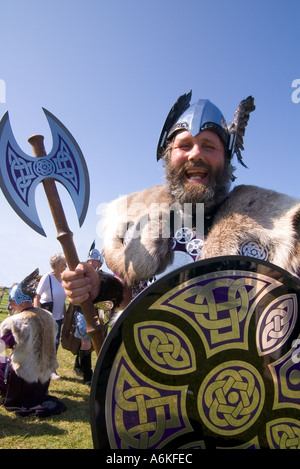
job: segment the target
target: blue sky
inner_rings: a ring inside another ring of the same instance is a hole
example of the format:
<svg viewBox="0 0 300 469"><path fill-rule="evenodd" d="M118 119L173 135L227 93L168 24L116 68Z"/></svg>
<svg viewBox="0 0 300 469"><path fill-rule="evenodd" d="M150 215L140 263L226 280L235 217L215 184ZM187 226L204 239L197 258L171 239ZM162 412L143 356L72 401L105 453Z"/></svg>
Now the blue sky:
<svg viewBox="0 0 300 469"><path fill-rule="evenodd" d="M236 108L241 100L251 94L255 97L256 107L246 131L244 158L249 170L237 165L237 184L252 184L273 189L300 198L299 176L300 158L300 103L293 102L292 95L300 98L300 84L293 88L294 79L300 81L300 4L298 0L211 1L195 0L108 0L50 0L39 1L33 0L0 0L0 117L8 110L14 135L21 149L31 155L31 147L26 141L31 134L40 133L44 134L47 153L52 149L50 130L41 107L46 108L62 121L76 139L85 157L89 169L91 189L90 204L85 222L80 229L71 200L63 189L59 189L66 214L80 258L84 260L92 241L101 249L102 240L97 236L98 206L116 197L164 182L162 165L156 162L156 146L165 117L178 96L193 89L193 99L208 98L220 108L228 122L232 121ZM18 217L0 192L1 219L0 284L10 286L13 282L21 280L37 266L42 274L49 270L49 259L52 254L61 250L42 187L36 190L36 203L41 222L47 237L37 234Z"/></svg>

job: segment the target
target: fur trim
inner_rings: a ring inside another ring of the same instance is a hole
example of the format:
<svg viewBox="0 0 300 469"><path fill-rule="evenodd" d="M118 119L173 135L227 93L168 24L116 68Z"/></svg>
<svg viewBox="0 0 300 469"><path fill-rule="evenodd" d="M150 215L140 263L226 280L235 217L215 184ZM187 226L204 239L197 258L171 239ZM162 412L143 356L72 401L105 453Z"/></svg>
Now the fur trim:
<svg viewBox="0 0 300 469"><path fill-rule="evenodd" d="M239 255L243 243L251 241L258 243L269 252L268 260L295 275L300 272L300 201L283 194L253 186L241 186L234 188L225 203L219 208L209 233L205 240L201 255L202 259L225 255ZM120 276L131 286L140 280L148 278L164 271L167 266L172 263L173 257L168 237L152 237L153 231L161 234L163 225L161 220L164 214L163 204L166 204L166 215L168 205L170 201L166 193L165 186L156 186L118 199L108 204L103 220L104 240L104 254L107 265L112 271ZM155 208L155 204L159 204L161 211L161 218L157 223L158 217L152 217L150 208ZM127 244L125 235L129 227L139 235L131 238Z"/></svg>
<svg viewBox="0 0 300 469"><path fill-rule="evenodd" d="M237 186L231 193L229 198L216 215L213 226L206 239L203 247L201 259L225 255L235 255L240 253L240 249L243 243L251 241L258 243L269 252L268 261L296 275L300 268L300 259L298 248L300 232L299 230L300 204L298 200L277 192L252 186Z"/></svg>
<svg viewBox="0 0 300 469"><path fill-rule="evenodd" d="M55 372L58 367L56 356L55 340L57 332L57 326L56 322L50 313L40 308L34 308L18 313L5 319L0 325L0 337L6 332L11 331L16 342L11 355L11 363L13 368L17 375L29 383L39 381L43 384L49 380L52 372Z"/></svg>
<svg viewBox="0 0 300 469"><path fill-rule="evenodd" d="M165 186L156 186L115 200L108 205L104 213L103 224L103 230L105 234L103 248L106 263L111 271L118 274L128 285L132 286L140 280L147 278L164 271L167 266L173 261L173 255L169 243L169 238L162 238L158 235L161 233L161 221L157 215L151 217L151 209L154 211L158 204L160 209L164 210L164 203L168 208L170 202L165 190ZM129 228L132 230L133 238L126 244L125 236Z"/></svg>

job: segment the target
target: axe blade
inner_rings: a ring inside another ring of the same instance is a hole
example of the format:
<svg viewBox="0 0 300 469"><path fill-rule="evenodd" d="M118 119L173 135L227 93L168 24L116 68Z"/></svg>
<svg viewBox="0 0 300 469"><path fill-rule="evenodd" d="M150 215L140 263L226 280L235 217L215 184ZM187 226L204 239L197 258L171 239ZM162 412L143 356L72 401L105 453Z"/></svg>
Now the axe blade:
<svg viewBox="0 0 300 469"><path fill-rule="evenodd" d="M88 171L83 155L75 139L61 122L47 110L43 109L49 124L52 133L53 143L51 152L47 155L39 158L32 157L24 153L18 145L14 137L7 111L0 122L0 186L9 203L15 211L27 224L41 235L46 236L39 219L35 204L35 191L38 184L45 179L52 178L61 183L67 190L74 203L80 226L84 221L88 208L90 189Z"/></svg>
<svg viewBox="0 0 300 469"><path fill-rule="evenodd" d="M36 179L31 170L34 159L25 154L19 147L13 135L9 119L9 115L7 111L0 122L0 186L4 195L11 206L21 219L26 222L29 226L40 234L46 236L39 219L36 209L34 196L36 184Z"/></svg>

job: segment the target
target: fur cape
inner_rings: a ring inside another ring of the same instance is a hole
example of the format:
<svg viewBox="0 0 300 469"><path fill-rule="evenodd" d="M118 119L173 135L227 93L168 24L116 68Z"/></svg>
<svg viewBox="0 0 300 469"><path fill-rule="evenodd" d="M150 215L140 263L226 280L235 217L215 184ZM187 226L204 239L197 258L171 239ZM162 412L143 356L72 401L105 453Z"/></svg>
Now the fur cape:
<svg viewBox="0 0 300 469"><path fill-rule="evenodd" d="M227 255L242 255L241 248L246 243L256 243L268 252L267 260L295 275L300 275L300 201L283 194L254 186L241 185L236 187L230 192L229 196L216 212L212 224L204 242L201 255L201 259ZM108 204L105 210L102 225L104 242L103 247L106 263L109 268L123 279L129 286L133 286L141 280L149 278L164 271L166 267L172 263L173 254L168 237L153 236L153 233L161 233L163 228L164 211L168 210L170 202L165 186L161 185L128 195L115 200ZM135 231L138 235L131 237L130 242L125 241L129 229ZM161 217L157 216L156 208L159 204Z"/></svg>
<svg viewBox="0 0 300 469"><path fill-rule="evenodd" d="M39 381L43 384L47 382L50 378L51 373L56 371L58 364L56 357L56 353L55 340L57 332L57 326L56 322L50 313L43 309L39 308L32 308L21 312L7 318L0 324L0 338L6 332L11 331L16 343L11 354L11 365L16 374L21 378L30 383Z"/></svg>

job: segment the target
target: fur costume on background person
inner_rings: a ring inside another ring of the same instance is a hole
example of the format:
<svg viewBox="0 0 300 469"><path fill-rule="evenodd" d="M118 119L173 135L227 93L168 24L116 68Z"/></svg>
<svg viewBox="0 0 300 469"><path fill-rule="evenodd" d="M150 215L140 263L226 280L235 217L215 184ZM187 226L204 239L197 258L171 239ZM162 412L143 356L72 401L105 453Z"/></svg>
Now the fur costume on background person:
<svg viewBox="0 0 300 469"><path fill-rule="evenodd" d="M9 295L10 304L15 308L15 314L5 319L0 325L0 338L7 349L11 349L10 356L0 356L0 388L1 402L7 410L22 416L33 414L40 417L45 417L66 411L64 403L54 396L49 395L48 390L52 373L58 368L55 343L57 331L57 325L55 320L49 312L43 309L33 307L32 302L35 295L39 270L37 269L12 288Z"/></svg>
<svg viewBox="0 0 300 469"><path fill-rule="evenodd" d="M228 197L211 216L213 219L209 220L210 227L205 238L201 253L201 259L227 255L251 255L271 262L286 270L294 275L300 275L300 201L291 197L274 191L251 186L242 186L237 186L230 192ZM171 204L167 194L165 186L156 186L112 201L106 208L103 221L103 229L104 241L103 246L106 263L111 270L125 280L129 286L134 286L138 282L163 272L167 266L172 263L174 254L171 247L169 238L151 237L151 229L157 232L155 225L162 221L156 216L151 220L151 204ZM129 241L125 242L129 227L134 228L139 232L141 236L133 236Z"/></svg>
<svg viewBox="0 0 300 469"><path fill-rule="evenodd" d="M21 378L30 383L39 381L43 384L47 382L50 378L51 373L54 373L58 367L58 363L56 357L55 341L57 330L56 322L49 312L40 308L31 308L5 319L0 325L0 337L4 335L7 331L11 331L15 340L16 344L11 354L11 365L16 374Z"/></svg>

